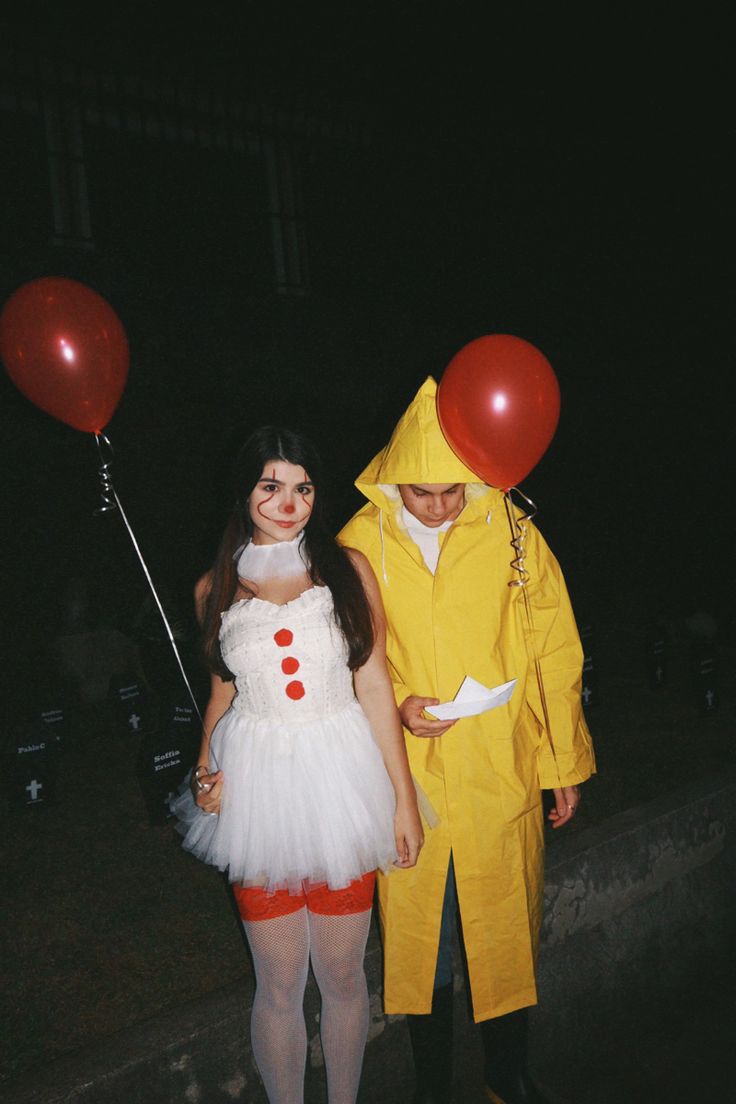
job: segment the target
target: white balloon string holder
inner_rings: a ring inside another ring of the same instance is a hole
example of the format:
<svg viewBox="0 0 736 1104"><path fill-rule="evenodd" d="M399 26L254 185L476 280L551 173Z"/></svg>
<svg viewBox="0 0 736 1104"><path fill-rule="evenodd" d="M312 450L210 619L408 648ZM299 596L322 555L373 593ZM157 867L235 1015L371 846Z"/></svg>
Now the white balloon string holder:
<svg viewBox="0 0 736 1104"><path fill-rule="evenodd" d="M101 505L94 511L97 516L116 509L118 510L131 540L164 625L180 671L193 705L197 717L202 725L203 720L184 668L170 625L136 538L112 481L111 468L114 451L110 441L104 433L100 432L94 434L100 462L98 472L101 488Z"/></svg>
<svg viewBox="0 0 736 1104"><path fill-rule="evenodd" d="M504 491L504 502L511 535L511 545L516 556L509 564L518 576L508 582L508 587L521 589L529 631L526 635L527 649L534 667L544 720L552 755L557 766L557 760L541 665L538 654L532 607L528 592L530 574L525 565L526 557L526 540L528 524L538 511L536 504L515 486ZM525 502L518 517L513 501L512 492L518 495Z"/></svg>

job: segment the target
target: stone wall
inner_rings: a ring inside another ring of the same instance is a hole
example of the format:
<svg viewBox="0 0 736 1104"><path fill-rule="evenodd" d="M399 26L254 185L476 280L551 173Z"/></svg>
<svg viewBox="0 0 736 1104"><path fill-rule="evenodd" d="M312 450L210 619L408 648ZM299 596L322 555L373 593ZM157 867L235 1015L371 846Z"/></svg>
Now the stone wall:
<svg viewBox="0 0 736 1104"><path fill-rule="evenodd" d="M595 827L550 841L547 861L546 906L539 971L540 1005L532 1014L532 1062L545 1080L564 1082L564 1069L598 1062L605 1050L630 1053L632 1024L666 1012L667 1000L720 966L736 932L736 770L612 818ZM174 1101L189 1104L267 1104L247 1045L251 992L238 984L111 1038L93 1051L76 1053L9 1088L12 1104L167 1104ZM374 925L365 959L373 1012L360 1100L399 1104L409 1099L412 1077L404 1017L383 1017L380 1000L380 947ZM318 1032L318 994L310 980L305 1003L309 1042L306 1104L324 1101L324 1072Z"/></svg>

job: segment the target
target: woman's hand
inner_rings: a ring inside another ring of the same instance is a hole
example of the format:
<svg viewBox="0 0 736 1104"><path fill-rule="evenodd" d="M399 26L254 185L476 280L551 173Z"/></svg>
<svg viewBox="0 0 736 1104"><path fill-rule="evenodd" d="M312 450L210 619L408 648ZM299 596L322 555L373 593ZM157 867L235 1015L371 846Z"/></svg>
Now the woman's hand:
<svg viewBox="0 0 736 1104"><path fill-rule="evenodd" d="M399 708L402 724L415 736L424 738L440 736L455 724L455 720L444 721L436 719L430 719L424 715L424 710L440 703L439 699L412 695L404 700Z"/></svg>
<svg viewBox="0 0 736 1104"><path fill-rule="evenodd" d="M394 865L400 868L409 868L416 865L424 840L424 835L416 801L401 803L397 806L394 821L396 846L398 858L394 861Z"/></svg>
<svg viewBox="0 0 736 1104"><path fill-rule="evenodd" d="M211 815L219 813L220 808L223 778L222 770L210 773L207 764L200 764L192 772L190 786L196 805L205 813Z"/></svg>
<svg viewBox="0 0 736 1104"><path fill-rule="evenodd" d="M196 805L206 814L213 815L219 812L221 799L223 776L220 770L210 773L208 762L210 755L210 737L220 719L230 707L235 694L235 685L233 681L225 681L218 675L213 673L211 679L211 692L203 720L203 729L197 764L190 777L190 788Z"/></svg>

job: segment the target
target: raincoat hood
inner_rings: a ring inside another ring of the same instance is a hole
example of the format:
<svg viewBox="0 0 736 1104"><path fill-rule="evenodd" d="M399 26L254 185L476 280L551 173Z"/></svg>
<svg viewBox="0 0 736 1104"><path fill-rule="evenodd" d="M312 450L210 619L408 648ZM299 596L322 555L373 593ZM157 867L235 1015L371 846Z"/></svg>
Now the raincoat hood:
<svg viewBox="0 0 736 1104"><path fill-rule="evenodd" d="M419 483L461 483L469 485L465 500L474 499L492 489L479 482L477 477L453 452L442 433L436 409L437 383L432 377L428 377L397 424L387 445L373 459L355 481L355 485L366 498L380 509L393 512L400 502L396 484Z"/></svg>

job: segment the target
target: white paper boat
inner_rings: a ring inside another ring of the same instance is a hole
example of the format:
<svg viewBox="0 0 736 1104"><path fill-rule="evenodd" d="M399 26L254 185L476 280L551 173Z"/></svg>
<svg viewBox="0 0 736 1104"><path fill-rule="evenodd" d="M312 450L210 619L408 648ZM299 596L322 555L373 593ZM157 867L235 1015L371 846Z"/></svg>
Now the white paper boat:
<svg viewBox="0 0 736 1104"><path fill-rule="evenodd" d="M491 689L467 675L453 700L429 707L425 707L425 712L440 720L452 720L480 714L504 704L510 700L517 682L516 678Z"/></svg>

